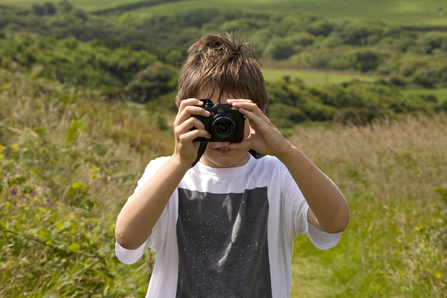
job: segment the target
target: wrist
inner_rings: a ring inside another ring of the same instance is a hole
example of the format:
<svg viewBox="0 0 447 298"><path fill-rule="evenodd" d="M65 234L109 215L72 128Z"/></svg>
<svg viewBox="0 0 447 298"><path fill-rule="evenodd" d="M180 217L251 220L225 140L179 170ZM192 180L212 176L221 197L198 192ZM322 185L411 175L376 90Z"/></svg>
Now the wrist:
<svg viewBox="0 0 447 298"><path fill-rule="evenodd" d="M181 157L181 155L175 152L173 152L175 153L171 156L170 161L178 170L186 172L191 167L192 161L186 160L185 159Z"/></svg>
<svg viewBox="0 0 447 298"><path fill-rule="evenodd" d="M299 151L296 147L286 140L280 147L276 154L274 154L277 158L284 162L285 161L289 159L296 154L297 151Z"/></svg>

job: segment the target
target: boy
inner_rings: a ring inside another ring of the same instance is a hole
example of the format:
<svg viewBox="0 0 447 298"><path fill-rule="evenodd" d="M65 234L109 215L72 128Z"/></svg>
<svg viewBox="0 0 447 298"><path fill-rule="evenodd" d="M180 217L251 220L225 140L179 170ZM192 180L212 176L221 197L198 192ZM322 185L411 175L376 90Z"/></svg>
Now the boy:
<svg viewBox="0 0 447 298"><path fill-rule="evenodd" d="M253 51L234 35L207 35L191 46L187 60L181 71L176 102L179 109L174 124L175 146L173 156L158 158L150 162L134 193L123 208L117 220L115 233L117 257L124 263L132 264L142 257L145 247L157 250L157 257L146 297L197 297L201 298L224 297L290 297L291 283L291 262L294 240L298 234L307 234L316 247L327 249L335 246L349 221L349 212L345 199L333 182L325 175L278 131L265 115L267 97L257 58ZM201 107L202 103L198 98L209 98L215 103L227 103L238 110L245 118L244 140L238 143L209 142L203 155L195 166L191 167L198 154L199 142L193 142L197 138L211 138L203 123L193 116L209 117L210 113ZM248 151L255 151L265 156L256 160Z"/></svg>

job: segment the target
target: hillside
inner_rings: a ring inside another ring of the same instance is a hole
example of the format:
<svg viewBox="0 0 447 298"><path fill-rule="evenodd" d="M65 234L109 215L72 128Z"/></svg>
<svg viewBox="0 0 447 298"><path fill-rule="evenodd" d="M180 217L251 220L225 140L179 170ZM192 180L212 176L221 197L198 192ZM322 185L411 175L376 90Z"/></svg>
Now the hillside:
<svg viewBox="0 0 447 298"><path fill-rule="evenodd" d="M352 218L337 247L326 251L316 249L304 235L296 238L292 269L292 298L305 297L327 298L340 297L444 297L447 290L447 137L447 24L443 14L446 1L349 0L295 1L179 1L157 5L159 0L140 2L113 0L56 2L24 0L0 0L0 297L10 298L73 297L144 297L154 263L155 253L148 250L140 261L130 266L119 263L114 254L114 229L116 217L151 159L172 154L174 142L172 126L176 111L174 103L178 73L189 45L200 36L211 31L237 31L248 39L262 59L269 103L267 115L285 136L337 184L347 199Z"/></svg>
<svg viewBox="0 0 447 298"><path fill-rule="evenodd" d="M159 112L123 103L112 104L95 100L97 95L40 79L0 71L0 211L0 296L7 298L36 297L144 297L153 265L154 255L148 251L137 264L129 266L120 263L114 255L114 226L119 210L130 195L149 160L158 156L171 154L173 146L172 131L161 125ZM446 227L447 223L446 138L447 123L445 116L413 118L362 127L333 125L329 128L302 126L288 138L334 180L346 197L351 210L350 224L336 248L326 251L317 250L304 235L295 240L295 252L292 264L293 276L292 298L305 297L444 297L447 281Z"/></svg>
<svg viewBox="0 0 447 298"><path fill-rule="evenodd" d="M142 13L154 15L169 13L187 12L200 8L217 8L221 9L230 8L235 8L256 11L281 12L294 13L307 13L323 17L326 19L335 21L350 20L381 20L396 25L419 25L423 24L440 25L447 25L447 3L443 0L415 0L411 1L395 0L380 0L372 1L350 0L322 0L318 1L300 0L279 0L273 1L251 0L239 1L235 0L191 1L186 0L182 1L174 1L175 3L160 4L146 8L139 8L131 11L134 13ZM88 1L84 0L73 0L69 2L88 11L102 10L129 4L130 1L122 0L115 0L111 1L101 0ZM34 4L42 4L49 1L45 0L3 0L0 4L4 5L26 7L30 7ZM153 1L134 1L135 3L140 2L154 2Z"/></svg>

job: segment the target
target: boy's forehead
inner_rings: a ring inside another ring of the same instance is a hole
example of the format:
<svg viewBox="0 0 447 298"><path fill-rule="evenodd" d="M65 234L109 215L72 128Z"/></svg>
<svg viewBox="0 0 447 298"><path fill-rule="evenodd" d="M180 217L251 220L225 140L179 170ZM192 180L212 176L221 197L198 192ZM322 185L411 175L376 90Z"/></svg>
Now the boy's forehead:
<svg viewBox="0 0 447 298"><path fill-rule="evenodd" d="M249 99L253 101L255 100L249 96L250 93L246 93L242 90L223 90L218 86L212 86L210 87L206 87L199 90L196 96L196 98L208 98L212 100L214 102L222 102L226 103L227 99Z"/></svg>
<svg viewBox="0 0 447 298"><path fill-rule="evenodd" d="M225 91L221 92L221 89L216 87L217 88L207 88L203 90L199 91L197 98L208 98L214 102L215 103L219 102L223 102L226 103L227 99L234 98L235 98L233 95L228 92Z"/></svg>

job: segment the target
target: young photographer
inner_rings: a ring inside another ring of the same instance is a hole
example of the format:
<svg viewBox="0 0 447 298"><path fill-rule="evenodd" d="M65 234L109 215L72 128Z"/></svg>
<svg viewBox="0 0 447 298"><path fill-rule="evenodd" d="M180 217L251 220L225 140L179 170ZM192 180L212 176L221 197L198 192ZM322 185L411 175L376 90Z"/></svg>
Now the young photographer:
<svg viewBox="0 0 447 298"><path fill-rule="evenodd" d="M306 233L317 248L327 249L336 245L349 220L349 212L345 199L334 183L323 173L297 148L286 140L265 115L267 97L257 57L244 41L233 34L220 35L211 34L203 37L190 47L188 58L181 71L176 102L179 108L174 124L175 146L173 156L157 158L149 163L134 192L123 208L117 220L115 233L117 257L126 264L134 263L141 257L148 246L157 251L157 257L146 297L290 297L291 283L291 264L295 236ZM199 152L204 150L199 162L195 164ZM213 103L205 101L200 98L209 98ZM200 143L196 140L212 140ZM242 142L238 137L243 134Z"/></svg>

